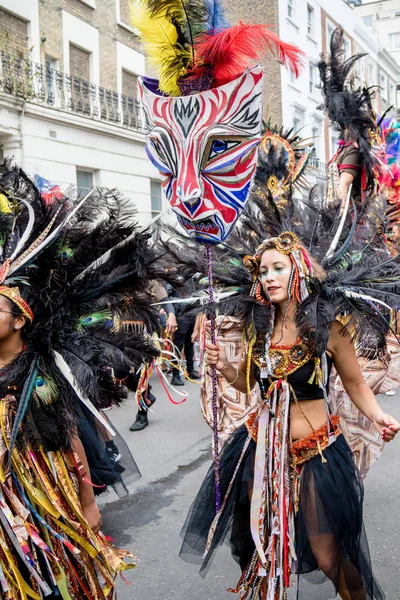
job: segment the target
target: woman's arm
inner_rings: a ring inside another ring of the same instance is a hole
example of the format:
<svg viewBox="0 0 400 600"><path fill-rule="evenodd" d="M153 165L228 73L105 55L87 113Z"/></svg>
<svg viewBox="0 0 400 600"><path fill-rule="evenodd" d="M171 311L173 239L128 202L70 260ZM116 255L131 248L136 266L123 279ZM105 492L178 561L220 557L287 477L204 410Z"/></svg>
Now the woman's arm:
<svg viewBox="0 0 400 600"><path fill-rule="evenodd" d="M335 367L346 391L357 408L369 419L373 422L376 428L385 441L391 441L400 429L400 424L392 417L383 412L375 396L369 387L364 381L354 348L352 341L349 335L343 335L339 333L342 327L339 323L336 322L332 325L328 345L328 349L332 355Z"/></svg>
<svg viewBox="0 0 400 600"><path fill-rule="evenodd" d="M206 363L209 365L215 365L217 370L223 375L229 385L241 393L248 393L246 372L247 370L247 355L239 362L238 367L234 367L227 359L225 350L223 346L219 344L215 345L208 341L206 345ZM254 388L256 381L254 375L253 368L251 368L250 377L250 389Z"/></svg>
<svg viewBox="0 0 400 600"><path fill-rule="evenodd" d="M102 524L101 515L96 502L93 487L79 476L79 492L82 509L91 529L97 534L100 529ZM72 440L72 449L77 455L87 475L89 476L90 472L84 448L80 439L76 434Z"/></svg>

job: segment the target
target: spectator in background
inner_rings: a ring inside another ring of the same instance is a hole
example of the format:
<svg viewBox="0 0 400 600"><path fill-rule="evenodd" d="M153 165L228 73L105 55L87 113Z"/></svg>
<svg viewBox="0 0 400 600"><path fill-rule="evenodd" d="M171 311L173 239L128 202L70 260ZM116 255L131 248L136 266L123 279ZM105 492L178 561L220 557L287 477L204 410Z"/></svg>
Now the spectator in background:
<svg viewBox="0 0 400 600"><path fill-rule="evenodd" d="M181 354L184 352L186 363L186 370L189 378L195 380L200 378L199 374L194 367L194 343L196 336L194 332L196 321L196 317L185 314L184 308L177 303L176 308L177 328L174 335L174 344ZM178 292L172 289L171 297L178 298L189 297L194 291L194 283L192 278L186 282L183 292ZM174 368L171 381L171 385L176 386L183 386L184 382L177 367L176 361L173 361Z"/></svg>
<svg viewBox="0 0 400 600"><path fill-rule="evenodd" d="M172 338L172 337L177 330L178 326L175 314L174 305L168 301L168 295L165 288L158 282L151 282L150 292L153 297L155 302L159 302L162 307L166 312L167 316L165 331L168 336ZM130 431L141 431L149 425L148 416L148 409L153 405L157 398L151 393L151 385L149 384L145 398L147 408L138 408L135 420L130 427Z"/></svg>

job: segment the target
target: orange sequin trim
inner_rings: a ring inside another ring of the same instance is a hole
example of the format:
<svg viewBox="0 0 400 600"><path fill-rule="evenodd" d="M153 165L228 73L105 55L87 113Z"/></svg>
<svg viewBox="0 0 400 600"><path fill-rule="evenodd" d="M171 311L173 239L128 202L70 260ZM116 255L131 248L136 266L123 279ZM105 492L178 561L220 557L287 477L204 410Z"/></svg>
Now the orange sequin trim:
<svg viewBox="0 0 400 600"><path fill-rule="evenodd" d="M290 451L295 460L297 466L302 464L320 453L318 445L319 444L321 450L327 449L329 441L327 425L325 422L322 426L309 435L298 440L292 444ZM246 426L253 440L257 443L258 435L258 425L256 422L258 418L258 413L252 413L246 421ZM339 428L340 417L336 415L330 417L333 428L333 432L336 437L342 434L340 427Z"/></svg>
<svg viewBox="0 0 400 600"><path fill-rule="evenodd" d="M328 447L329 443L327 423L325 423L311 434L298 440L292 444L290 451L295 460L296 465L298 466L309 460ZM337 437L342 433L339 426L340 420L340 416L336 415L330 417L331 423L333 427L333 434Z"/></svg>

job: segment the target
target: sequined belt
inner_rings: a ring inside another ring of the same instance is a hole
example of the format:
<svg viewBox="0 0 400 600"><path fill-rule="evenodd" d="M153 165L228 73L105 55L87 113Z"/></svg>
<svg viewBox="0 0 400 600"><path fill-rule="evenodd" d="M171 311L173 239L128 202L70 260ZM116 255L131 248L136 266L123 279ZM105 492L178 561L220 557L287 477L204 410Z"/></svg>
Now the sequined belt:
<svg viewBox="0 0 400 600"><path fill-rule="evenodd" d="M329 443L327 423L324 423L321 427L317 429L311 434L298 440L292 444L290 451L295 460L296 467L311 459L318 454L319 454L328 447ZM330 417L333 428L333 434L337 437L342 433L339 425L340 417L336 415Z"/></svg>
<svg viewBox="0 0 400 600"><path fill-rule="evenodd" d="M322 426L309 435L300 439L293 443L290 449L291 454L294 458L297 466L300 465L309 460L327 448L329 444L327 424L325 422ZM246 426L253 440L257 443L258 431L258 426L255 422L258 416L257 413L252 413L246 421ZM339 426L340 417L336 415L330 417L333 428L333 433L337 438L342 432Z"/></svg>

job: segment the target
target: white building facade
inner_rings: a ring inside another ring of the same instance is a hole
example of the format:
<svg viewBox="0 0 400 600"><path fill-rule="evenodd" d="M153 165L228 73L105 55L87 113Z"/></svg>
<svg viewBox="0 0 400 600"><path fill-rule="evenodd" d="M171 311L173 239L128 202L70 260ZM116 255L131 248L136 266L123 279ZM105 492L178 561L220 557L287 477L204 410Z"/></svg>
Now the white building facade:
<svg viewBox="0 0 400 600"><path fill-rule="evenodd" d="M127 77L131 76L132 80L145 71L145 58L139 51L118 40L111 39L116 65L116 84L113 90L101 84L106 74L102 69L108 68L101 61L101 27L90 24L90 18L100 6L100 0L84 0L81 19L78 6L74 14L61 8L60 51L53 56L42 50L47 38L41 34L39 0L0 0L0 20L26 24L29 51L21 56L0 44L0 157L12 156L30 174L38 174L63 188L76 183L82 191L94 184L117 188L136 203L140 223L146 224L162 207L163 203L158 173L147 158L140 109L133 90L130 96L125 90ZM88 58L88 80L70 73L72 54L75 50ZM108 8L112 5L118 27L124 26L124 34L134 35L127 23L122 24L118 0L110 0Z"/></svg>
<svg viewBox="0 0 400 600"><path fill-rule="evenodd" d="M376 96L376 110L380 112L396 102L395 86L400 71L400 67L383 46L376 33L366 27L356 11L343 0L279 0L279 33L282 38L297 45L306 52L305 67L298 79L294 79L286 70L282 69L282 117L284 126L301 130L302 138L311 138L315 145L316 167L320 166L321 173L325 172L325 164L337 149L337 134L329 127L323 111L317 109L322 103L321 91L318 87L319 77L317 65L321 53L329 51L329 42L331 34L337 26L343 27L345 34L345 44L347 57L359 52L368 54L358 64L358 77L361 84L378 85L381 80L385 81L389 96L382 97L379 90Z"/></svg>

